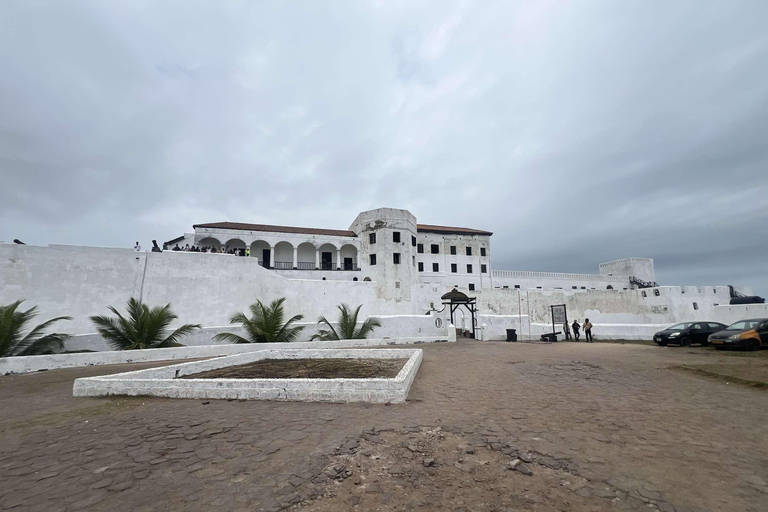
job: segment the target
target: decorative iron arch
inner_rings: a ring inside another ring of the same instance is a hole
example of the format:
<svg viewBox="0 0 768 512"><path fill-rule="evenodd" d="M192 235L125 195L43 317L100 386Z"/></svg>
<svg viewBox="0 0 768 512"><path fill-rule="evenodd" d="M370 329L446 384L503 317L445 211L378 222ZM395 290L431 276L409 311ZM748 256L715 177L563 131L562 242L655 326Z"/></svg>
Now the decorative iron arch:
<svg viewBox="0 0 768 512"><path fill-rule="evenodd" d="M475 297L470 297L454 288L453 290L445 294L441 297L443 306L450 306L450 316L451 322L454 326L454 312L460 307L464 306L470 313L472 324L472 338L475 339L476 334L475 330L476 324L476 314L477 310Z"/></svg>

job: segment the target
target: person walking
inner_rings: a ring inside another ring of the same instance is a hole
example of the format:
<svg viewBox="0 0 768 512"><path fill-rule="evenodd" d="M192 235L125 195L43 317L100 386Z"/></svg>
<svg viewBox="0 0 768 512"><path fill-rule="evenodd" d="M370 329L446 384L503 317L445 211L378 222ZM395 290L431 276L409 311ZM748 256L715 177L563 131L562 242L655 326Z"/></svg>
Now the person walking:
<svg viewBox="0 0 768 512"><path fill-rule="evenodd" d="M591 331L593 326L587 317L583 326L585 334L585 341L589 343L593 343L593 339Z"/></svg>
<svg viewBox="0 0 768 512"><path fill-rule="evenodd" d="M574 336L574 341L578 342L580 338L580 326L577 319L574 321L572 325Z"/></svg>
<svg viewBox="0 0 768 512"><path fill-rule="evenodd" d="M563 324L563 330L565 338L566 341L571 340L571 336L569 326L566 320Z"/></svg>

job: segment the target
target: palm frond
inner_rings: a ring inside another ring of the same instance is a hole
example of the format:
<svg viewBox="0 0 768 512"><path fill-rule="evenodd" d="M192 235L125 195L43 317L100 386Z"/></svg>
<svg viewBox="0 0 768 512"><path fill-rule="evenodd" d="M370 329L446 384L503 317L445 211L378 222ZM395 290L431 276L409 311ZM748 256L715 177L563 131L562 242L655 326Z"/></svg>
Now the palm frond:
<svg viewBox="0 0 768 512"><path fill-rule="evenodd" d="M318 331L318 333L314 335L309 339L313 340L317 339L325 341L339 340L340 338L338 333L333 326L327 319L327 318L323 316L318 319L318 324L326 324L329 329L327 330L322 329Z"/></svg>
<svg viewBox="0 0 768 512"><path fill-rule="evenodd" d="M0 306L0 357L28 355L37 355L52 352L56 349L62 350L64 342L70 335L58 333L45 334L46 330L56 322L63 320L71 320L71 318L64 316L51 319L40 324L33 328L23 337L22 332L30 321L37 315L38 310L36 306L24 311L17 310L24 300L19 300L6 306Z"/></svg>
<svg viewBox="0 0 768 512"><path fill-rule="evenodd" d="M227 341L234 344L253 343L248 339L233 333L223 332L215 335L213 339L220 341Z"/></svg>
<svg viewBox="0 0 768 512"><path fill-rule="evenodd" d="M50 354L55 352L55 350L63 350L64 346L64 341L70 337L68 334L52 333L39 338L33 341L15 355L22 356L37 355Z"/></svg>
<svg viewBox="0 0 768 512"><path fill-rule="evenodd" d="M283 305L286 299L283 297L272 301L268 306L258 300L250 306L251 318L243 313L236 313L230 318L230 323L242 325L246 336L241 336L231 333L222 333L215 335L215 339L237 343L247 342L252 343L285 342L295 341L305 326L292 326L292 324L303 319L303 315L296 315L286 322L284 320L285 315Z"/></svg>
<svg viewBox="0 0 768 512"><path fill-rule="evenodd" d="M170 304L150 308L145 304L134 298L130 298L127 303L127 317L122 315L117 309L111 306L108 307L117 317L95 316L91 318L103 338L116 350L148 349L153 348L181 346L177 340L189 334L196 329L200 328L200 324L184 324L166 337L166 333L169 326L178 316L172 311Z"/></svg>
<svg viewBox="0 0 768 512"><path fill-rule="evenodd" d="M179 345L177 340L181 338L190 334L196 330L201 328L201 324L184 324L176 329L176 330L155 346L160 347L166 347L170 346Z"/></svg>

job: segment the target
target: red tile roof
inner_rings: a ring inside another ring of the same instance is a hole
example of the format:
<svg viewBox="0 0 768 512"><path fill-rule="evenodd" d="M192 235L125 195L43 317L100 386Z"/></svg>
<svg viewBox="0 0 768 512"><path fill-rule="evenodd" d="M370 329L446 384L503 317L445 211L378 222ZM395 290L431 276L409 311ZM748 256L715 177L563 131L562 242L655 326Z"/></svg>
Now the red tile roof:
<svg viewBox="0 0 768 512"><path fill-rule="evenodd" d="M296 227L269 225L232 222L218 222L214 223L198 224L193 225L193 229L200 228L227 229L238 230L268 232L319 235L350 237L356 237L354 231L344 230L336 230L312 228Z"/></svg>
<svg viewBox="0 0 768 512"><path fill-rule="evenodd" d="M417 231L422 232L427 232L445 234L457 234L480 235L492 236L492 232L468 228L459 227L441 226L421 224L417 224Z"/></svg>
<svg viewBox="0 0 768 512"><path fill-rule="evenodd" d="M193 225L194 229L199 228L226 229L265 232L337 236L348 237L357 237L353 231L283 226L232 222L218 222L214 223L198 224ZM490 236L493 232L468 228L459 227L441 226L422 224L417 224L417 232L423 232L445 234L476 235L483 235Z"/></svg>

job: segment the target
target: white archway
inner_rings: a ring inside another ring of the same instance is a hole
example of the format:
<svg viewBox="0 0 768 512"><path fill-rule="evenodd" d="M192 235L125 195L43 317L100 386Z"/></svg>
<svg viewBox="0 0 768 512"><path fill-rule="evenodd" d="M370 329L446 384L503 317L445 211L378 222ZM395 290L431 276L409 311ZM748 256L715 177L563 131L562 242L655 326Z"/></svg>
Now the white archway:
<svg viewBox="0 0 768 512"><path fill-rule="evenodd" d="M297 252L297 257L298 261L297 268L301 270L313 270L320 267L316 261L316 255L317 249L311 242L305 242L298 245Z"/></svg>
<svg viewBox="0 0 768 512"><path fill-rule="evenodd" d="M278 269L290 270L294 267L293 262L293 245L290 243L285 241L281 241L275 244L274 255L274 261L272 265L273 268Z"/></svg>
<svg viewBox="0 0 768 512"><path fill-rule="evenodd" d="M261 240L256 240L250 245L251 251L251 257L256 257L261 265L267 268L271 267L273 259L270 248L270 244L265 241Z"/></svg>
<svg viewBox="0 0 768 512"><path fill-rule="evenodd" d="M205 237L200 240L196 245L201 248L216 248L216 251L220 249L222 245L218 239L214 237ZM174 247L170 247L171 250Z"/></svg>
<svg viewBox="0 0 768 512"><path fill-rule="evenodd" d="M342 270L354 270L359 268L358 263L358 253L357 249L354 245L350 244L345 244L341 249L340 253L341 255L341 262L340 262Z"/></svg>
<svg viewBox="0 0 768 512"><path fill-rule="evenodd" d="M320 257L320 269L325 270L334 270L338 268L338 258L337 254L338 248L334 245L330 243L326 243L319 247Z"/></svg>

